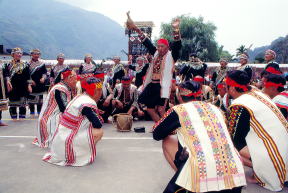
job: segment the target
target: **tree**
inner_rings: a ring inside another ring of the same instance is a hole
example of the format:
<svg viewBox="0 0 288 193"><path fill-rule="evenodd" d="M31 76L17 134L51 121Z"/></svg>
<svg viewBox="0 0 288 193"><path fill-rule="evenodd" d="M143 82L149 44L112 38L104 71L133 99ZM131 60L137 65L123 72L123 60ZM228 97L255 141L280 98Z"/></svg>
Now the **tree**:
<svg viewBox="0 0 288 193"><path fill-rule="evenodd" d="M181 60L188 60L190 53L196 53L202 60L207 61L218 61L220 57L219 47L215 39L215 34L216 26L212 23L208 22L204 22L204 17L199 17L197 18L183 15L176 18L180 18L181 22L180 28L182 40L182 53ZM170 23L162 23L161 26L160 36L169 40L169 41L173 41L171 36L172 32L172 28Z"/></svg>
<svg viewBox="0 0 288 193"><path fill-rule="evenodd" d="M236 56L241 56L239 55L247 53L248 50L249 49L244 46L246 45L241 45L240 47L236 49Z"/></svg>

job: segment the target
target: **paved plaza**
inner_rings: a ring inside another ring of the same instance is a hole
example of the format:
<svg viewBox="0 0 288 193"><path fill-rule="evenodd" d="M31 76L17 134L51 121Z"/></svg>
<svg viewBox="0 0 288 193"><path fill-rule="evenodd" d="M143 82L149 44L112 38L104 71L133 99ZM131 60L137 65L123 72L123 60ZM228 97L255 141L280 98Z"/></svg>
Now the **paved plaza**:
<svg viewBox="0 0 288 193"><path fill-rule="evenodd" d="M152 127L153 122L138 121L133 123L133 127L142 126L146 126L146 133L137 133L133 132L125 133L118 133L112 124L105 124L103 128L105 133L102 141L97 144L97 154L95 162L91 165L82 167L65 167L55 166L42 161L41 159L47 150L39 148L31 144L35 134L36 126L36 119L29 119L18 122L14 122L9 119L7 110L3 115L4 121L10 126L0 128L0 193L102 193L161 193L164 189L173 174L162 154L161 143L153 140L151 134L147 131ZM246 193L268 193L270 192L254 184L250 184L241 192ZM247 169L247 174L251 174L251 170ZM281 192L288 192L288 188L286 188Z"/></svg>

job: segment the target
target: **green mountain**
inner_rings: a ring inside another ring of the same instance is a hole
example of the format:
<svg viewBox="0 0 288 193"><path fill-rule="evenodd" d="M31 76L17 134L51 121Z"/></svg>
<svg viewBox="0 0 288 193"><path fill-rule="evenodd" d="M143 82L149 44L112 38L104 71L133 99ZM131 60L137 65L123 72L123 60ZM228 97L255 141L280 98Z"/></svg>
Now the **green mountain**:
<svg viewBox="0 0 288 193"><path fill-rule="evenodd" d="M22 47L26 52L33 48L38 48L42 50L42 57L47 58L54 59L59 52L63 52L68 58L82 58L87 53L92 53L94 57L100 59L117 55L121 55L121 49L127 50L127 37L125 37L124 28L114 21L101 14L84 10L64 3L57 2L53 0L0 0L0 44L3 44L5 48Z"/></svg>

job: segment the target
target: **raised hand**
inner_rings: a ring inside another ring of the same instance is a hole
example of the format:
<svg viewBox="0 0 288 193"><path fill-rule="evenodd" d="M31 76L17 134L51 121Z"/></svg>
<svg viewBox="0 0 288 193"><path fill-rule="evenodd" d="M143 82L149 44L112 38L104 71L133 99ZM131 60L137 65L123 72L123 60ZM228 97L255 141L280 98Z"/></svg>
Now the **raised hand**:
<svg viewBox="0 0 288 193"><path fill-rule="evenodd" d="M127 14L127 19L126 24L127 28L131 30L135 30L137 28L130 16L130 11L129 11L125 14Z"/></svg>
<svg viewBox="0 0 288 193"><path fill-rule="evenodd" d="M177 18L172 22L172 27L175 29L179 29L180 25L180 20L181 19Z"/></svg>

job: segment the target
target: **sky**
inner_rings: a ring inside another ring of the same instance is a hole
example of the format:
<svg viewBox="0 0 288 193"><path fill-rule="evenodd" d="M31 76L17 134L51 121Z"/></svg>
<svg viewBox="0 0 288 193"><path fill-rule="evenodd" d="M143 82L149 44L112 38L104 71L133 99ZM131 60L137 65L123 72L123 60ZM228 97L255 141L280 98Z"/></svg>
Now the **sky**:
<svg viewBox="0 0 288 193"><path fill-rule="evenodd" d="M217 28L216 33L216 39L219 45L223 45L225 50L227 50L232 54L236 54L236 49L241 45L248 47L253 44L252 49L256 47L267 45L280 36L286 36L288 33L288 13L287 9L288 5L288 0L180 0L176 1L160 0L113 0L56 0L63 2L82 8L86 10L98 12L114 20L123 26L127 18L125 13L130 10L130 16L135 21L153 21L155 25L152 36L155 38L159 36L161 22L170 22L175 16L186 14L193 17L197 17L202 16L206 22L211 22L215 24Z"/></svg>

